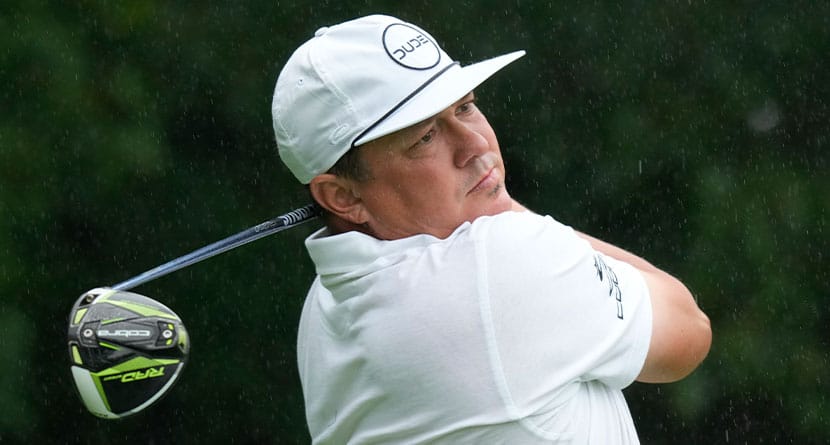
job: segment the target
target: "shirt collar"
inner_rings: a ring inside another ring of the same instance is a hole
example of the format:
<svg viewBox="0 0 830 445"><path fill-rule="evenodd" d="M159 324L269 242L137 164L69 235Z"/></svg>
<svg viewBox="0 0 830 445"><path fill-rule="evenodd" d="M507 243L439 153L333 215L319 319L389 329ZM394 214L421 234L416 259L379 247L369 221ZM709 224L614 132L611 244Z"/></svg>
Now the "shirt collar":
<svg viewBox="0 0 830 445"><path fill-rule="evenodd" d="M443 240L431 235L422 234L396 240L380 240L363 233L353 231L332 235L328 228L322 228L309 236L305 241L306 247L319 275L330 275L348 273L359 269L365 271L373 265L380 267L385 266L379 260L388 259L390 255L398 254L413 248L421 248ZM464 223L448 238L451 238L470 223Z"/></svg>

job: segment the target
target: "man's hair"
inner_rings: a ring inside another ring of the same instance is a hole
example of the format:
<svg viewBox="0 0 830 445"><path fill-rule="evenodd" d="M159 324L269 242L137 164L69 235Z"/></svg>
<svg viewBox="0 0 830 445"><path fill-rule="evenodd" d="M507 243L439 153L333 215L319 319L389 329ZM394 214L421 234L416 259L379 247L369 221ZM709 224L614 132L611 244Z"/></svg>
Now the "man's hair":
<svg viewBox="0 0 830 445"><path fill-rule="evenodd" d="M353 147L344 154L327 172L334 175L354 180L360 182L365 181L371 178L371 173L359 155L360 147Z"/></svg>

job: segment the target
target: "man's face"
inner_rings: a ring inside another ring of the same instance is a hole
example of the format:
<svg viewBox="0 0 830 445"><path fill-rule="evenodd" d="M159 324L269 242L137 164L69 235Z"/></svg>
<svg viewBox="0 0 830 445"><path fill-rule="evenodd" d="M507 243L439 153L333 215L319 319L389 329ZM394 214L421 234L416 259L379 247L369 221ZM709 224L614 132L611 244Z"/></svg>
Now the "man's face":
<svg viewBox="0 0 830 445"><path fill-rule="evenodd" d="M444 239L463 223L484 215L494 215L510 209L512 201L505 188L505 169L495 133L474 102L474 95L471 93L437 115L423 122L363 145L360 149L361 160L370 174L370 179L354 183L354 191L362 201L365 224L374 235L381 239L397 239L417 234L430 234Z"/></svg>

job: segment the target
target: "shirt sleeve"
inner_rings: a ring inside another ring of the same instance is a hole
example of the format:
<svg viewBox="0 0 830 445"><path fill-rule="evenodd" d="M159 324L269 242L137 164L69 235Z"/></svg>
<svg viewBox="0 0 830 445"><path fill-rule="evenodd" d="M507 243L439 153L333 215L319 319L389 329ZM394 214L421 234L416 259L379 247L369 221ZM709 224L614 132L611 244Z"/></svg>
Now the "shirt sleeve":
<svg viewBox="0 0 830 445"><path fill-rule="evenodd" d="M651 304L645 280L635 268L595 251L570 228L550 218L525 212L491 220L482 229L480 253L487 263L484 267L487 285L482 296L484 317L491 334L497 371L510 397L517 400L552 400L552 396L565 391L576 382L599 381L611 388L621 389L633 382L644 363L651 337Z"/></svg>

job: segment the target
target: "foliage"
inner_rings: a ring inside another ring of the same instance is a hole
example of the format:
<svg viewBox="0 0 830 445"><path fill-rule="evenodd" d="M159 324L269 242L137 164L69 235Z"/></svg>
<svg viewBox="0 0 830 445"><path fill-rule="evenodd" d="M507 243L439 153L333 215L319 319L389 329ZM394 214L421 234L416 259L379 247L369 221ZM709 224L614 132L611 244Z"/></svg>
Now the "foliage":
<svg viewBox="0 0 830 445"><path fill-rule="evenodd" d="M321 26L371 12L391 13L424 26L458 59L466 63L521 48L529 55L481 87L479 97L505 152L512 195L532 208L641 254L684 279L712 319L715 339L711 355L691 378L673 385L635 385L626 391L643 442L827 443L830 439L827 366L830 311L822 302L828 295L828 132L830 89L824 79L830 42L826 3L733 2L729 4L620 2L462 1L430 5L368 0L355 7L334 2L186 2L20 1L7 2L0 15L0 83L0 293L0 443L108 443L122 438L137 443L303 443L308 441L294 356L295 329L305 291L314 272L301 242L314 227L299 228L230 252L137 289L176 309L194 338L192 364L171 394L149 411L117 423L88 416L73 392L65 349L66 316L75 298L88 288L115 282L302 204L307 199L275 155L269 108L274 79L292 50Z"/></svg>

